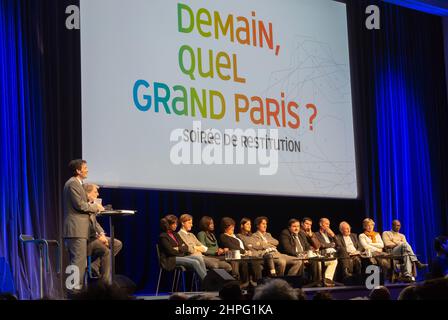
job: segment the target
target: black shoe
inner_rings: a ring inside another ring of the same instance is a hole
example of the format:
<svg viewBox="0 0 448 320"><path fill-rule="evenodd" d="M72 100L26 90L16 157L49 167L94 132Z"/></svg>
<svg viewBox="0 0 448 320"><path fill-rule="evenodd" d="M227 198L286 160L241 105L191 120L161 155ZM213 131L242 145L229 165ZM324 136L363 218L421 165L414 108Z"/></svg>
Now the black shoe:
<svg viewBox="0 0 448 320"><path fill-rule="evenodd" d="M406 276L404 277L403 277L399 279L401 283L402 282L407 283L412 283L416 281L410 276Z"/></svg>
<svg viewBox="0 0 448 320"><path fill-rule="evenodd" d="M236 274L232 273L231 275L235 280L239 281L240 278L238 274Z"/></svg>
<svg viewBox="0 0 448 320"><path fill-rule="evenodd" d="M73 289L71 290L67 290L66 297L67 295L67 299L72 300L77 298L83 291L82 289Z"/></svg>
<svg viewBox="0 0 448 320"><path fill-rule="evenodd" d="M428 267L428 264L425 264L419 261L416 261L416 267L419 269L423 269Z"/></svg>
<svg viewBox="0 0 448 320"><path fill-rule="evenodd" d="M92 279L99 279L101 278L101 274L100 271L94 268L91 268L89 275L89 278Z"/></svg>

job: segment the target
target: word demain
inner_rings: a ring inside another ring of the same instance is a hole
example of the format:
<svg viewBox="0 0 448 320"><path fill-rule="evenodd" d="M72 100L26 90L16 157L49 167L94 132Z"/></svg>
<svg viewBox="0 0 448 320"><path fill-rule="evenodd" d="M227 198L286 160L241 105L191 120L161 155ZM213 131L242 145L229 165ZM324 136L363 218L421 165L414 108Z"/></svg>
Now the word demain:
<svg viewBox="0 0 448 320"><path fill-rule="evenodd" d="M196 13L186 4L178 3L178 31L182 33L191 33L195 28L200 35L205 38L210 38L213 36L217 41L222 37L227 37L232 42L236 42L242 45L249 45L262 48L266 45L270 50L274 50L274 45L273 26L271 22L267 23L261 20L257 20L255 11L251 12L252 20L240 15L236 17L232 14L228 14L224 20L219 11L215 11L211 12L205 8L198 9ZM275 55L279 55L280 45L275 45Z"/></svg>

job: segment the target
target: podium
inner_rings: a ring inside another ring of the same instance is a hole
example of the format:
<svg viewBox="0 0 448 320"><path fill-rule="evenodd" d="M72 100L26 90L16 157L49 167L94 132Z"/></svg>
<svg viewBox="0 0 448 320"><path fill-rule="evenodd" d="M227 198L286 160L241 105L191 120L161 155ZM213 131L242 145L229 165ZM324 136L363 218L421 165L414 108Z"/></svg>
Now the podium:
<svg viewBox="0 0 448 320"><path fill-rule="evenodd" d="M97 214L97 217L108 217L109 219L110 235L110 241L109 246L110 250L111 268L111 273L110 283L113 284L115 272L115 257L113 249L114 241L115 237L114 236L114 218L121 217L130 216L134 215L137 211L133 210L107 210L101 212Z"/></svg>

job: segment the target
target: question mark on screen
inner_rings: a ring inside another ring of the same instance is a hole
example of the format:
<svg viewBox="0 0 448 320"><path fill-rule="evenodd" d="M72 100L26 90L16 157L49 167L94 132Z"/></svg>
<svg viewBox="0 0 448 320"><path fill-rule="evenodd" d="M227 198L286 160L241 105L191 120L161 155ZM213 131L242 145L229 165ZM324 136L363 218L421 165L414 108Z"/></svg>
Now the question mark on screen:
<svg viewBox="0 0 448 320"><path fill-rule="evenodd" d="M316 117L318 112L317 113L317 109L315 105L313 104L307 104L306 107L308 109L312 109L313 111L313 113L309 119L310 129L311 130L313 130L313 122Z"/></svg>

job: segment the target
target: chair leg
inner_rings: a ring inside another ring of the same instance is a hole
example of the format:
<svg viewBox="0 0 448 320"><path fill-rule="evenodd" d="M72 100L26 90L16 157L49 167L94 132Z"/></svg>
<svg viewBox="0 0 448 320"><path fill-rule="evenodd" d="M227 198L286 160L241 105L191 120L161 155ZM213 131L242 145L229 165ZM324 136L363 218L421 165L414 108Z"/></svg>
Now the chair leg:
<svg viewBox="0 0 448 320"><path fill-rule="evenodd" d="M88 269L88 273L90 278L92 279L93 277L92 269L91 265L92 261L92 257L90 256L87 257Z"/></svg>
<svg viewBox="0 0 448 320"><path fill-rule="evenodd" d="M162 269L160 267L159 272L157 285L156 292L156 296L158 296L159 292L161 277L162 273Z"/></svg>
<svg viewBox="0 0 448 320"><path fill-rule="evenodd" d="M186 292L186 287L185 276L185 272L182 272L182 278L183 292Z"/></svg>
<svg viewBox="0 0 448 320"><path fill-rule="evenodd" d="M175 268L174 273L172 287L171 293L175 292L175 289L177 289L178 275L178 270L176 269Z"/></svg>
<svg viewBox="0 0 448 320"><path fill-rule="evenodd" d="M43 299L44 297L44 281L43 274L44 272L43 267L44 269L43 260L43 253L44 247L41 245L39 245L39 293L40 299Z"/></svg>
<svg viewBox="0 0 448 320"><path fill-rule="evenodd" d="M193 272L191 284L191 290L189 291L193 292L197 291L196 275L196 274L197 273Z"/></svg>
<svg viewBox="0 0 448 320"><path fill-rule="evenodd" d="M85 272L84 275L83 284L84 282L84 287L87 288L88 288L89 280L88 272Z"/></svg>

